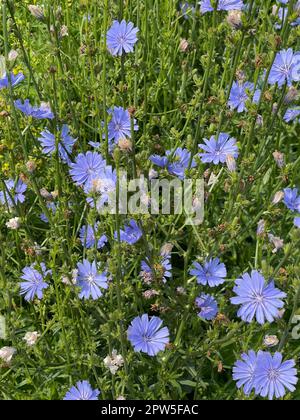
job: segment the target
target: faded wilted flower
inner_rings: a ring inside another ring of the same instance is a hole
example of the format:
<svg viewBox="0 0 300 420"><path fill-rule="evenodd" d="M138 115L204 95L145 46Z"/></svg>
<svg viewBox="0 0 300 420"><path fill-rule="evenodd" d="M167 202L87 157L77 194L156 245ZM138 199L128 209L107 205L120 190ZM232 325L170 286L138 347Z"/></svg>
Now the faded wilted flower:
<svg viewBox="0 0 300 420"><path fill-rule="evenodd" d="M184 287L179 286L179 287L176 288L176 291L178 295L185 295L186 293L186 291Z"/></svg>
<svg viewBox="0 0 300 420"><path fill-rule="evenodd" d="M60 32L60 36L63 37L67 37L69 35L68 31L68 27L65 25L64 24L61 28Z"/></svg>
<svg viewBox="0 0 300 420"><path fill-rule="evenodd" d="M187 40L185 39L181 39L179 47L179 50L182 52L186 52L189 46L189 44Z"/></svg>
<svg viewBox="0 0 300 420"><path fill-rule="evenodd" d="M14 230L20 229L19 228L21 224L20 221L20 218L18 217L17 217L10 219L6 224L7 228Z"/></svg>
<svg viewBox="0 0 300 420"><path fill-rule="evenodd" d="M33 173L36 169L37 166L35 161L31 160L30 160L26 163L26 167L28 171L28 172Z"/></svg>
<svg viewBox="0 0 300 420"><path fill-rule="evenodd" d="M132 147L133 145L131 140L126 138L123 138L119 140L118 145L121 151L126 152L130 152L132 151Z"/></svg>
<svg viewBox="0 0 300 420"><path fill-rule="evenodd" d="M279 344L279 340L277 336L275 335L266 335L264 338L263 343L265 347L274 347L278 345Z"/></svg>
<svg viewBox="0 0 300 420"><path fill-rule="evenodd" d="M280 238L273 235L274 234L269 234L268 236L270 243L274 245L275 248L274 248L272 252L274 253L274 254L278 252L278 250L282 249L284 245L284 241Z"/></svg>
<svg viewBox="0 0 300 420"><path fill-rule="evenodd" d="M143 292L143 295L145 299L150 299L155 296L159 295L159 292L155 291L157 290L152 289L150 290L146 290L148 291Z"/></svg>
<svg viewBox="0 0 300 420"><path fill-rule="evenodd" d="M8 347L6 346L0 349L0 360L2 360L6 365L10 365L11 362L13 357L17 350L13 347Z"/></svg>
<svg viewBox="0 0 300 420"><path fill-rule="evenodd" d="M124 360L121 354L117 354L117 350L113 349L111 357L109 354L104 360L104 364L106 368L107 367L114 376L115 374L119 368L123 366L124 362Z"/></svg>
<svg viewBox="0 0 300 420"><path fill-rule="evenodd" d="M8 61L10 61L11 62L16 60L18 56L18 52L15 50L11 50L8 55Z"/></svg>
<svg viewBox="0 0 300 420"><path fill-rule="evenodd" d="M284 192L283 191L279 191L277 192L276 192L272 201L273 204L277 204L283 200L284 196Z"/></svg>
<svg viewBox="0 0 300 420"><path fill-rule="evenodd" d="M35 345L37 341L40 336L40 334L36 331L32 332L27 332L24 337L23 339L29 347L31 347Z"/></svg>
<svg viewBox="0 0 300 420"><path fill-rule="evenodd" d="M161 249L160 254L163 256L169 256L171 253L173 248L173 244L169 243L167 243L163 245Z"/></svg>
<svg viewBox="0 0 300 420"><path fill-rule="evenodd" d="M275 151L273 154L274 159L276 163L279 168L283 168L285 166L284 159L284 154L278 151Z"/></svg>
<svg viewBox="0 0 300 420"><path fill-rule="evenodd" d="M235 172L236 170L236 161L233 156L229 154L229 155L226 156L226 161L227 167L230 172Z"/></svg>
<svg viewBox="0 0 300 420"><path fill-rule="evenodd" d="M228 13L227 17L227 21L229 25L236 29L240 28L242 25L242 12L239 10L230 10Z"/></svg>
<svg viewBox="0 0 300 420"><path fill-rule="evenodd" d="M293 102L299 98L299 91L293 86L291 86L288 91L284 99L285 103L289 104Z"/></svg>
<svg viewBox="0 0 300 420"><path fill-rule="evenodd" d="M258 223L257 231L257 235L260 236L264 234L265 232L265 226L266 224L264 220L260 220Z"/></svg>
<svg viewBox="0 0 300 420"><path fill-rule="evenodd" d="M45 15L44 16L44 11L43 7L34 5L29 5L28 8L31 14L36 18L41 20L44 19Z"/></svg>

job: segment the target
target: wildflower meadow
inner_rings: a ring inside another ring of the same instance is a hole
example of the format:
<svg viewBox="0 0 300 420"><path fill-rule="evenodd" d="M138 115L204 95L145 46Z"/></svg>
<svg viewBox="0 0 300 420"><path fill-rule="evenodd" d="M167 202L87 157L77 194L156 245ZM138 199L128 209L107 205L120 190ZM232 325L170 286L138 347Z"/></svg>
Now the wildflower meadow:
<svg viewBox="0 0 300 420"><path fill-rule="evenodd" d="M0 400L14 400L296 400L300 400L300 178L300 1L294 0L102 0L1 0L0 49Z"/></svg>

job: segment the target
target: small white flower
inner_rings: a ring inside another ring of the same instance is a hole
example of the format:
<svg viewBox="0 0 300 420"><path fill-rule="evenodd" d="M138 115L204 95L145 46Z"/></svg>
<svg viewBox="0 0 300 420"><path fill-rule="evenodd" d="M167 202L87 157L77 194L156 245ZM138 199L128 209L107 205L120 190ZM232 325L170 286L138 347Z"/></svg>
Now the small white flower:
<svg viewBox="0 0 300 420"><path fill-rule="evenodd" d="M119 368L123 366L124 362L122 355L118 354L117 355L117 350L113 349L111 357L109 354L104 360L104 364L106 368L107 367L114 376L115 374Z"/></svg>
<svg viewBox="0 0 300 420"><path fill-rule="evenodd" d="M20 221L20 218L18 217L17 217L10 219L6 224L7 228L14 230L20 229L19 228L21 224Z"/></svg>
<svg viewBox="0 0 300 420"><path fill-rule="evenodd" d="M29 347L31 347L35 345L37 341L40 336L40 334L36 331L32 332L27 332L24 337L23 339Z"/></svg>
<svg viewBox="0 0 300 420"><path fill-rule="evenodd" d="M118 396L116 400L125 400L127 399L123 396L122 395Z"/></svg>
<svg viewBox="0 0 300 420"><path fill-rule="evenodd" d="M8 366L12 360L13 357L17 350L13 347L7 347L7 346L0 349L0 359L6 363Z"/></svg>

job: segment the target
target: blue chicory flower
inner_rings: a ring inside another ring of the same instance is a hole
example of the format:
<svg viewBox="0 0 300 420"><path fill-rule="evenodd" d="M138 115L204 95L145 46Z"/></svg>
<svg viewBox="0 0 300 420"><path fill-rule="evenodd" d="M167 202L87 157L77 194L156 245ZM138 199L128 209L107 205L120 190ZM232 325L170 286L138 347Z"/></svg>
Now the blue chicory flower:
<svg viewBox="0 0 300 420"><path fill-rule="evenodd" d="M280 290L276 288L273 281L267 284L266 284L263 276L257 271L253 270L250 276L248 273L243 275L241 279L236 280L236 285L233 290L237 296L230 299L233 305L241 305L237 315L244 321L250 323L256 318L257 322L262 325L267 321L271 323L278 317L279 309L283 308L284 302L281 300L286 297L286 294Z"/></svg>
<svg viewBox="0 0 300 420"><path fill-rule="evenodd" d="M21 72L17 73L19 74L14 74L13 71L10 76L10 78L11 86L14 87L16 86L24 80L24 74ZM6 73L5 72L1 78L0 76L0 90L9 87L9 79Z"/></svg>
<svg viewBox="0 0 300 420"><path fill-rule="evenodd" d="M156 356L159 352L164 350L166 346L169 342L169 331L167 327L161 328L163 321L158 317L154 316L149 318L148 314L144 314L141 316L139 316L134 319L128 329L128 338L134 348L134 352L142 352L147 354L150 356Z"/></svg>
<svg viewBox="0 0 300 420"><path fill-rule="evenodd" d="M78 273L77 280L77 284L81 289L79 296L82 299L89 299L91 296L93 300L96 300L103 295L101 289L108 289L107 276L107 272L102 273L98 272L96 261L91 263L86 259L81 263L77 263Z"/></svg>
<svg viewBox="0 0 300 420"><path fill-rule="evenodd" d="M98 400L98 395L99 397L100 391L97 389L93 390L91 386L88 381L84 380L86 381L78 381L75 386L71 387L71 388L66 394L64 398L64 400Z"/></svg>
<svg viewBox="0 0 300 420"><path fill-rule="evenodd" d="M288 86L291 86L292 82L300 80L300 52L294 53L290 47L288 50L283 50L277 53L270 72L268 80L269 84L274 85L277 83L279 87L283 86L286 82Z"/></svg>
<svg viewBox="0 0 300 420"><path fill-rule="evenodd" d="M285 188L284 191L284 197L283 201L287 208L295 212L296 212L300 213L300 195L298 195L298 189L296 188L290 189L292 188Z"/></svg>
<svg viewBox="0 0 300 420"><path fill-rule="evenodd" d="M185 176L185 172L188 168L190 164L191 157L191 153L186 149L179 147L173 152L171 151L166 151L166 156L162 157L157 155L150 156L150 161L159 167L166 168L170 174L176 176L180 179L183 180ZM193 168L197 165L193 159L191 166Z"/></svg>
<svg viewBox="0 0 300 420"><path fill-rule="evenodd" d="M200 311L198 313L198 317L204 320L208 321L213 320L216 316L218 312L218 306L217 302L214 297L208 294L206 294L202 293L199 297L196 298L195 303L197 307Z"/></svg>
<svg viewBox="0 0 300 420"><path fill-rule="evenodd" d="M43 290L50 286L45 281L46 276L52 274L52 270L47 270L45 264L41 262L40 267L40 271L36 270L37 265L35 264L28 266L23 269L23 274L21 277L21 279L26 281L20 283L20 295L25 295L25 301L33 301L35 296L40 300L43 296Z"/></svg>
<svg viewBox="0 0 300 420"><path fill-rule="evenodd" d="M281 352L276 352L273 357L270 352L259 351L257 354L251 349L248 354L242 354L241 359L236 362L233 369L233 378L237 383L238 389L243 388L244 392L248 397L254 389L255 394L264 397L268 397L271 401L274 397L279 398L285 397L286 389L291 392L295 391L295 386L298 381L295 361L293 359L284 361Z"/></svg>
<svg viewBox="0 0 300 420"><path fill-rule="evenodd" d="M106 164L106 162L103 158L101 154L94 152L89 151L85 154L81 153L76 157L75 163L70 163L70 174L72 178L75 183L82 186L91 182L92 180Z"/></svg>
<svg viewBox="0 0 300 420"><path fill-rule="evenodd" d="M139 29L135 27L131 21L127 23L124 19L120 22L114 20L112 25L110 29L108 30L107 35L107 47L113 56L120 56L124 53L128 53L133 52L134 45L135 45L138 39L137 36Z"/></svg>
<svg viewBox="0 0 300 420"><path fill-rule="evenodd" d="M54 114L53 114L49 105L45 103L42 103L39 107L37 106L33 106L31 105L29 100L27 99L23 102L20 100L16 100L14 104L15 104L15 107L26 115L38 119L54 119Z"/></svg>
<svg viewBox="0 0 300 420"><path fill-rule="evenodd" d="M142 231L135 220L131 219L133 220L130 220L129 225L124 226L124 230L120 230L120 238L121 242L125 242L131 245L133 245L139 241L142 236ZM117 239L118 236L116 231L114 235L115 239Z"/></svg>
<svg viewBox="0 0 300 420"><path fill-rule="evenodd" d="M204 139L205 144L199 144L200 149L204 150L204 153L199 154L203 163L212 163L214 164L225 163L228 156L232 156L233 158L237 158L239 154L238 149L235 138L230 138L229 134L220 132L217 141L215 136L211 136L210 140Z"/></svg>
<svg viewBox="0 0 300 420"><path fill-rule="evenodd" d="M58 150L60 158L66 163L71 163L69 156L72 152L73 147L76 141L77 140L70 136L69 132L69 128L67 125L63 125L60 134L60 139L58 143ZM46 155L53 155L56 151L56 142L55 135L50 132L48 129L41 132L41 137L38 139L42 146L43 147L42 152Z"/></svg>
<svg viewBox="0 0 300 420"><path fill-rule="evenodd" d="M244 8L244 4L242 0L219 0L218 3L217 10L220 11L240 10ZM200 2L200 10L202 14L209 12L212 12L214 9L211 3L211 0L203 0L201 1Z"/></svg>
<svg viewBox="0 0 300 420"><path fill-rule="evenodd" d="M208 285L211 287L215 287L224 283L227 275L227 271L225 265L219 261L219 257L214 259L206 260L203 266L196 262L193 263L193 269L190 270L190 274L193 276L196 276L198 284L204 285Z"/></svg>
<svg viewBox="0 0 300 420"><path fill-rule="evenodd" d="M232 110L237 110L238 113L243 113L241 112L247 111L246 104L249 99L249 94L253 96L253 103L258 103L262 92L258 89L254 93L254 88L254 84L250 82L234 82L231 89L229 98L228 105Z"/></svg>
<svg viewBox="0 0 300 420"><path fill-rule="evenodd" d="M99 222L94 225L95 226L88 225L84 225L80 230L79 234L82 245L85 249L90 249L95 247L96 240L97 242L97 249L100 249L104 247L107 242L108 239L107 239L106 235L102 235L98 240L97 235L100 223Z"/></svg>
<svg viewBox="0 0 300 420"><path fill-rule="evenodd" d="M1 204L5 205L6 204L6 202L9 207L14 207L14 204L20 203L24 203L25 199L25 195L24 194L27 189L27 185L20 179L16 182L11 179L5 181L6 190L0 191L0 200Z"/></svg>

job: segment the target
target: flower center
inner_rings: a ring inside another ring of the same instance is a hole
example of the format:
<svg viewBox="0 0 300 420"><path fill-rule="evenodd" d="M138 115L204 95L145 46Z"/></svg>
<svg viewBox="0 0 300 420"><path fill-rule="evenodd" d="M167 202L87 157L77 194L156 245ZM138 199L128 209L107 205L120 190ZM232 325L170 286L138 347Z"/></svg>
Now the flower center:
<svg viewBox="0 0 300 420"><path fill-rule="evenodd" d="M119 43L122 45L124 45L126 40L125 41L125 37L124 36L120 36L119 39Z"/></svg>
<svg viewBox="0 0 300 420"><path fill-rule="evenodd" d="M279 375L278 371L274 369L270 369L268 372L268 377L270 381L274 381L278 379Z"/></svg>
<svg viewBox="0 0 300 420"><path fill-rule="evenodd" d="M93 274L89 274L86 278L86 281L90 284L94 283L94 275Z"/></svg>
<svg viewBox="0 0 300 420"><path fill-rule="evenodd" d="M150 342L151 341L151 337L150 337L145 334L143 336L143 340L146 342Z"/></svg>
<svg viewBox="0 0 300 420"><path fill-rule="evenodd" d="M254 299L255 299L257 303L262 304L264 300L264 296L262 294L254 293Z"/></svg>

